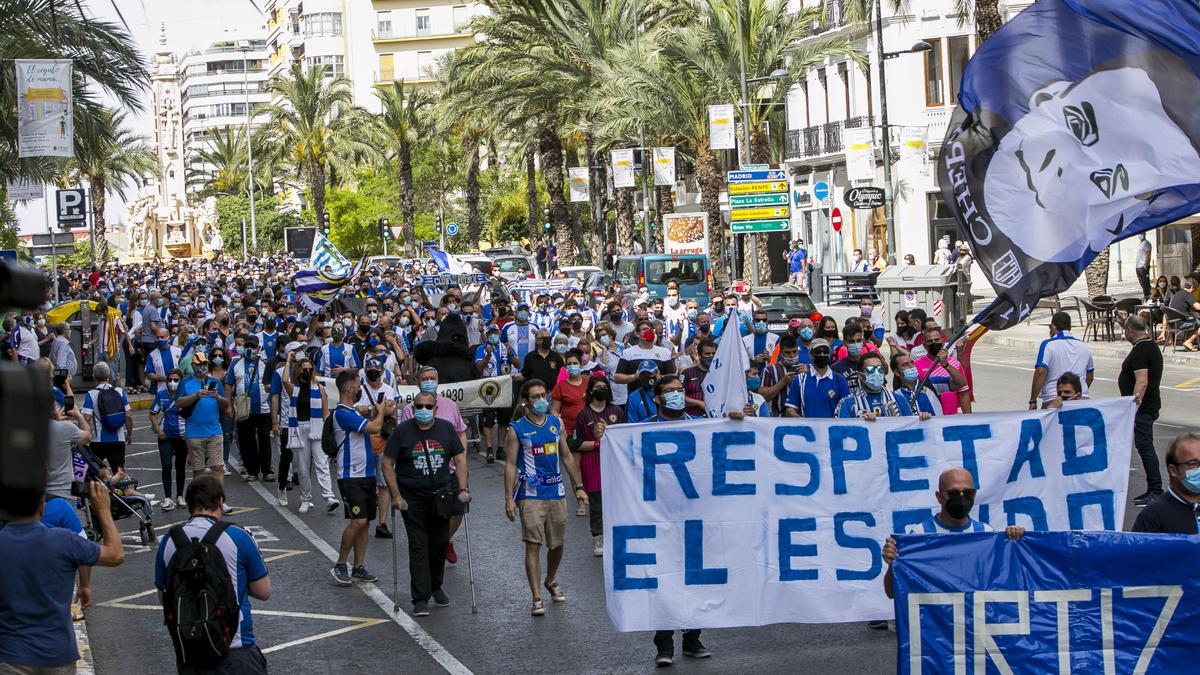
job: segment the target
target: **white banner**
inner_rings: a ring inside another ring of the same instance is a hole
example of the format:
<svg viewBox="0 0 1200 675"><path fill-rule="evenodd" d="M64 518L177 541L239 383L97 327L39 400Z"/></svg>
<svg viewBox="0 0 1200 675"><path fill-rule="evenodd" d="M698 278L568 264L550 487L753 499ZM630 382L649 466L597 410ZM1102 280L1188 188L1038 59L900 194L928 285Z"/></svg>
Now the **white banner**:
<svg viewBox="0 0 1200 675"><path fill-rule="evenodd" d="M634 149L620 149L611 151L612 174L614 187L619 188L635 187L634 162Z"/></svg>
<svg viewBox="0 0 1200 675"><path fill-rule="evenodd" d="M589 201L589 167L568 167L569 196L570 202L585 202Z"/></svg>
<svg viewBox="0 0 1200 675"><path fill-rule="evenodd" d="M913 127L901 127L900 136L899 161L909 163L909 170L918 172L922 175L928 175L929 163L927 156L927 143L928 127Z"/></svg>
<svg viewBox="0 0 1200 675"><path fill-rule="evenodd" d="M749 357L740 337L739 317L737 310L730 310L726 315L723 330L728 331L729 339L721 340L714 358L702 383L705 406L709 417L716 418L723 417L726 413L742 411L749 401L745 372L749 367Z"/></svg>
<svg viewBox="0 0 1200 675"><path fill-rule="evenodd" d="M663 224L665 252L670 255L693 254L709 255L708 236L708 215L704 211L696 213L684 213L664 214L662 218Z"/></svg>
<svg viewBox="0 0 1200 675"><path fill-rule="evenodd" d="M443 396L456 403L461 410L473 410L489 408L513 408L512 389L512 379L510 375L496 377L449 384L439 384L437 392L439 396ZM398 395L398 406L402 407L411 402L420 391L419 386L397 386L396 390ZM321 377L321 382L332 405L336 405L339 397L334 378Z"/></svg>
<svg viewBox="0 0 1200 675"><path fill-rule="evenodd" d="M864 420L749 418L609 426L600 451L604 478L604 561L607 608L619 631L750 626L785 622L826 623L886 619L893 615L893 603L883 593L881 545L888 535L929 519L939 509L934 495L941 471L960 466L974 474L978 490L971 516L998 530L1011 523L1035 530L1120 529L1124 518L1135 407L1132 398L1070 402L1059 411L1028 411L935 417L923 422L914 417Z"/></svg>
<svg viewBox="0 0 1200 675"><path fill-rule="evenodd" d="M71 60L15 60L17 89L19 157L73 157L72 64Z"/></svg>
<svg viewBox="0 0 1200 675"><path fill-rule="evenodd" d="M6 182L6 189L8 200L17 201L35 199L42 199L44 195L44 187L42 182L34 179L17 179Z"/></svg>
<svg viewBox="0 0 1200 675"><path fill-rule="evenodd" d="M873 181L875 177L875 162L873 148L873 130L869 127L845 129L843 132L846 146L847 177L849 181Z"/></svg>
<svg viewBox="0 0 1200 675"><path fill-rule="evenodd" d="M721 149L736 149L734 105L730 104L721 104L708 106L709 117L710 149L716 150Z"/></svg>
<svg viewBox="0 0 1200 675"><path fill-rule="evenodd" d="M675 147L665 147L661 148L653 148L654 168L654 182L655 186L672 186L676 181L676 174L675 151Z"/></svg>

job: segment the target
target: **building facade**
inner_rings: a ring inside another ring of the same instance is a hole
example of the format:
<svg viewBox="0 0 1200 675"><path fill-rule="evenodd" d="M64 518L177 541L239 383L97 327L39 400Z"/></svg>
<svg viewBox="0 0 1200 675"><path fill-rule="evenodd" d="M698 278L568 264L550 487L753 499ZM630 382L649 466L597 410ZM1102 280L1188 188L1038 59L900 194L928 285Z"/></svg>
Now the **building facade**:
<svg viewBox="0 0 1200 675"><path fill-rule="evenodd" d="M475 15L487 11L480 3L461 0L371 0L375 18L372 34L375 56L374 81L376 85L385 85L397 80L420 86L434 84L441 59L454 50L472 43L476 39L468 26Z"/></svg>
<svg viewBox="0 0 1200 675"><path fill-rule="evenodd" d="M264 7L267 17L268 76L283 75L297 62L308 68L319 65L329 77L344 76L352 82L355 103L373 112L378 112L378 105L372 90L375 55L371 45L372 14L370 3L360 0L269 0Z"/></svg>

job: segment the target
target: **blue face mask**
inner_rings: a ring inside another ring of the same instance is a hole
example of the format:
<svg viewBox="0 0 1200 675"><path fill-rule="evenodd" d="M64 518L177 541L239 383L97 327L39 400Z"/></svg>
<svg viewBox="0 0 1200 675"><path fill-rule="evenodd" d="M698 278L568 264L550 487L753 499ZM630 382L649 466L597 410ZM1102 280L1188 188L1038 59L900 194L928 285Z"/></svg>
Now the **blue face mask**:
<svg viewBox="0 0 1200 675"><path fill-rule="evenodd" d="M492 345L498 345L500 341L498 335L492 335L487 338L488 343Z"/></svg>
<svg viewBox="0 0 1200 675"><path fill-rule="evenodd" d="M909 367L904 369L902 373L902 377L905 382L911 383L915 383L918 378L918 369L915 367Z"/></svg>
<svg viewBox="0 0 1200 675"><path fill-rule="evenodd" d="M668 409L675 411L683 410L685 406L685 393L681 390L673 390L663 394L664 406Z"/></svg>
<svg viewBox="0 0 1200 675"><path fill-rule="evenodd" d="M865 374L865 382L868 388L875 390L882 389L885 383L885 375L881 372L869 372Z"/></svg>
<svg viewBox="0 0 1200 675"><path fill-rule="evenodd" d="M438 384L436 380L425 380L420 382L419 386L421 391L425 393L436 393Z"/></svg>
<svg viewBox="0 0 1200 675"><path fill-rule="evenodd" d="M525 310L519 310L517 313L517 321L524 322L529 320L529 312Z"/></svg>
<svg viewBox="0 0 1200 675"><path fill-rule="evenodd" d="M1185 488L1190 492L1194 494L1200 494L1200 467L1187 471L1181 480Z"/></svg>
<svg viewBox="0 0 1200 675"><path fill-rule="evenodd" d="M559 354L565 354L568 350L568 345L563 343L559 343L554 346L554 350Z"/></svg>
<svg viewBox="0 0 1200 675"><path fill-rule="evenodd" d="M159 349L163 349L167 348L168 344L168 340L161 340L161 339L157 341L157 346Z"/></svg>
<svg viewBox="0 0 1200 675"><path fill-rule="evenodd" d="M579 376L581 372L581 366L576 364L570 364L566 366L569 377L574 377Z"/></svg>
<svg viewBox="0 0 1200 675"><path fill-rule="evenodd" d="M422 408L414 410L414 417L419 424L427 424L433 421L435 414L433 410Z"/></svg>
<svg viewBox="0 0 1200 675"><path fill-rule="evenodd" d="M550 407L550 401L546 398L542 398L535 401L532 406L533 410L539 415L543 415L547 413Z"/></svg>
<svg viewBox="0 0 1200 675"><path fill-rule="evenodd" d="M756 334L765 334L767 331L767 325L764 321L754 322L753 328Z"/></svg>
<svg viewBox="0 0 1200 675"><path fill-rule="evenodd" d="M848 353L850 357L857 357L861 355L863 348L863 343L847 343L847 347Z"/></svg>
<svg viewBox="0 0 1200 675"><path fill-rule="evenodd" d="M801 339L807 342L812 340L814 336L814 329L810 327L802 327L799 332Z"/></svg>
<svg viewBox="0 0 1200 675"><path fill-rule="evenodd" d="M687 312L687 317L691 320L695 320L698 315L698 311L695 309L689 309Z"/></svg>
<svg viewBox="0 0 1200 675"><path fill-rule="evenodd" d="M751 377L747 377L746 381L748 390L751 391L756 391L760 388L761 384L761 377L757 376L753 376Z"/></svg>

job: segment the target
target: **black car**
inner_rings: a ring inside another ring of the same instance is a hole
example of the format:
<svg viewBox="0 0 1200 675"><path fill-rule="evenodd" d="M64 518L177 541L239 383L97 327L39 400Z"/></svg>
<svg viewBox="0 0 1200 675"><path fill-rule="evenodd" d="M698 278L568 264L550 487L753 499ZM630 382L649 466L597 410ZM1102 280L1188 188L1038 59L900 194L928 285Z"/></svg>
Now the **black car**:
<svg viewBox="0 0 1200 675"><path fill-rule="evenodd" d="M790 319L810 316L818 310L807 293L796 286L788 285L777 285L779 286L758 287L753 290L755 296L762 300L762 307L767 313L768 329L773 332L786 332Z"/></svg>

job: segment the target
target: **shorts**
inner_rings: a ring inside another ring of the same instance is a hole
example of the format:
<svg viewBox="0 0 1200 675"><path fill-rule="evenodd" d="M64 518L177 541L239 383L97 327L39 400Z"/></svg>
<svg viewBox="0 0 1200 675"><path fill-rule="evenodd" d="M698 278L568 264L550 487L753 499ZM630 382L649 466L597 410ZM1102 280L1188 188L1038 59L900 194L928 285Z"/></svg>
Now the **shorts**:
<svg viewBox="0 0 1200 675"><path fill-rule="evenodd" d="M180 664L176 664L179 675L266 675L268 671L266 660L260 649L256 644L250 646L230 649L226 658L217 665L211 668L196 668Z"/></svg>
<svg viewBox="0 0 1200 675"><path fill-rule="evenodd" d="M522 538L524 542L545 545L553 550L564 545L566 513L565 498L549 500L533 499L524 499L518 502L522 532Z"/></svg>
<svg viewBox="0 0 1200 675"><path fill-rule="evenodd" d="M345 519L365 519L369 521L374 519L377 509L377 495L375 477L361 477L357 478L344 478L337 481L342 498Z"/></svg>
<svg viewBox="0 0 1200 675"><path fill-rule="evenodd" d="M218 468L224 466L223 452L224 444L222 435L200 438L187 438L186 443L188 450L188 467L195 471L201 471L207 467Z"/></svg>
<svg viewBox="0 0 1200 675"><path fill-rule="evenodd" d="M481 411L480 424L482 427L489 428L496 426L506 427L510 425L513 411L511 408L488 408ZM503 438L499 441L503 444Z"/></svg>

